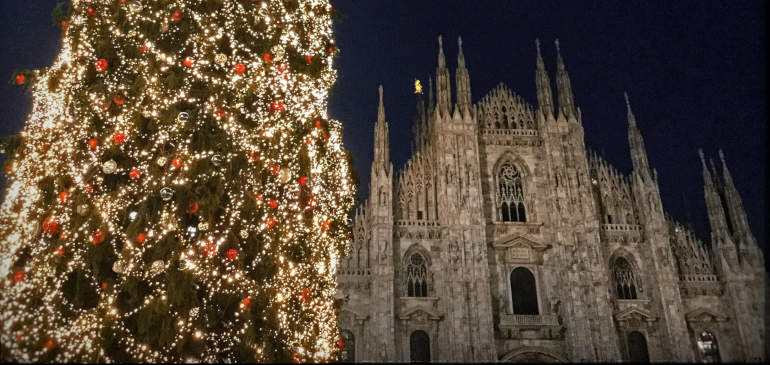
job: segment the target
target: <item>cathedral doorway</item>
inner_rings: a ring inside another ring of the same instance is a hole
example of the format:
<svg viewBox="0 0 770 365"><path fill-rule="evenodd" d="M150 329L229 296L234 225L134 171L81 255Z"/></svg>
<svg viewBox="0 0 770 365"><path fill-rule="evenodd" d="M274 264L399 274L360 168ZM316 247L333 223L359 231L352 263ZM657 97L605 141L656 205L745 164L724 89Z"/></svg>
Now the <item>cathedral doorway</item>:
<svg viewBox="0 0 770 365"><path fill-rule="evenodd" d="M410 362L430 362L430 340L428 334L424 331L420 330L416 330L411 334L410 339Z"/></svg>
<svg viewBox="0 0 770 365"><path fill-rule="evenodd" d="M716 337L712 333L708 331L702 331L697 339L697 346L701 356L701 361L705 363L720 363L720 357L719 349Z"/></svg>
<svg viewBox="0 0 770 365"><path fill-rule="evenodd" d="M636 363L645 363L649 362L649 357L647 345L646 340L643 334L637 331L633 331L627 334L627 338L628 352L630 361Z"/></svg>
<svg viewBox="0 0 770 365"><path fill-rule="evenodd" d="M510 279L512 301L514 314L533 315L539 315L537 296L537 291L535 279L531 271L523 267L518 267L511 272Z"/></svg>

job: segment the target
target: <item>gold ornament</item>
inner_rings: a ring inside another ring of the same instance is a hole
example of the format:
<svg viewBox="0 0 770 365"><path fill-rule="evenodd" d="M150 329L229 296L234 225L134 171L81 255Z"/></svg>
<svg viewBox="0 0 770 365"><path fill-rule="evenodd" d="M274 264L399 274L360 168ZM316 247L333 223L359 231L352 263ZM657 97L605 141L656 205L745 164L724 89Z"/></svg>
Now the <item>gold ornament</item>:
<svg viewBox="0 0 770 365"><path fill-rule="evenodd" d="M76 209L78 215L83 216L87 215L89 209L88 205L84 203L84 204L79 205Z"/></svg>
<svg viewBox="0 0 770 365"><path fill-rule="evenodd" d="M160 156L156 161L157 165L161 167L162 167L166 164L167 160L167 158L163 156Z"/></svg>
<svg viewBox="0 0 770 365"><path fill-rule="evenodd" d="M227 55L224 54L224 53L220 53L215 56L215 63L221 66L225 65L228 59Z"/></svg>
<svg viewBox="0 0 770 365"><path fill-rule="evenodd" d="M248 232L246 229L241 229L239 233L240 233L241 238L245 239L248 238L249 233Z"/></svg>
<svg viewBox="0 0 770 365"><path fill-rule="evenodd" d="M113 160L112 159L107 161L103 164L102 169L105 174L111 174L115 172L117 168L117 163Z"/></svg>
<svg viewBox="0 0 770 365"><path fill-rule="evenodd" d="M285 167L280 170L279 177L280 181L285 184L286 183L290 180L291 176L291 170L287 167Z"/></svg>
<svg viewBox="0 0 770 365"><path fill-rule="evenodd" d="M189 119L189 113L185 112L180 112L177 116L177 121L181 123L187 122Z"/></svg>

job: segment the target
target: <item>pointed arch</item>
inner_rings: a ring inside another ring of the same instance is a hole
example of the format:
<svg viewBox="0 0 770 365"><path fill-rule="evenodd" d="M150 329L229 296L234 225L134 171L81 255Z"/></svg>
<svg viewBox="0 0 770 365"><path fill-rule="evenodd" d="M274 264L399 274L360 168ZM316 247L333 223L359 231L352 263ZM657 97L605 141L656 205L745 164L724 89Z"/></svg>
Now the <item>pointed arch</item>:
<svg viewBox="0 0 770 365"><path fill-rule="evenodd" d="M497 162L493 170L497 220L502 221L527 222L527 203L525 197L525 181L529 173L527 166L521 159L512 155L512 153L506 152Z"/></svg>
<svg viewBox="0 0 770 365"><path fill-rule="evenodd" d="M431 289L430 280L431 274L430 270L431 262L430 256L424 248L418 244L413 244L406 252L402 260L402 270L401 275L402 279L403 295L409 297L428 297Z"/></svg>

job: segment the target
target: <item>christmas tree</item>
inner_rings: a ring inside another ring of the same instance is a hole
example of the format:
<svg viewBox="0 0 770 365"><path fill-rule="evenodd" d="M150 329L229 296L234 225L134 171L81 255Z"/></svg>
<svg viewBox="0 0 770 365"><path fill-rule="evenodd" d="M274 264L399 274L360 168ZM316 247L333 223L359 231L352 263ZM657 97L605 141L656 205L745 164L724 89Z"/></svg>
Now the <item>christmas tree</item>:
<svg viewBox="0 0 770 365"><path fill-rule="evenodd" d="M348 239L347 217L354 200L347 153L341 146L341 124L326 117L327 97L337 75L331 63L336 52L332 33L333 7L325 0L72 0L61 18L62 48L51 67L17 74L14 81L29 88L34 104L22 133L6 141L8 185L0 212L0 271L0 330L3 360L72 362L291 361L334 361L343 345L335 320L336 265Z"/></svg>

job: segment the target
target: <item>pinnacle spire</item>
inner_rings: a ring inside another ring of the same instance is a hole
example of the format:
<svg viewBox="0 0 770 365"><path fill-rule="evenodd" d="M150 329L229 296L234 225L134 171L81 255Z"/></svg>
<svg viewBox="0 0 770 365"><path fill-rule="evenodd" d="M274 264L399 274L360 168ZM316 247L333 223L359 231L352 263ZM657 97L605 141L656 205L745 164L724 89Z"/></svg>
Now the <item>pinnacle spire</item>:
<svg viewBox="0 0 770 365"><path fill-rule="evenodd" d="M465 58L463 52L462 43L462 39L459 35L458 38L458 68L465 68Z"/></svg>
<svg viewBox="0 0 770 365"><path fill-rule="evenodd" d="M629 97L627 91L624 91L624 96L627 109L627 114L629 125L629 127L636 127L636 121L635 116L631 108Z"/></svg>
<svg viewBox="0 0 770 365"><path fill-rule="evenodd" d="M557 73L556 80L560 115L564 115L568 120L570 116L577 118L577 111L575 110L574 99L571 87L571 82L562 57L560 52L559 41L557 38L554 42L557 50Z"/></svg>
<svg viewBox="0 0 770 365"><path fill-rule="evenodd" d="M442 35L439 35L438 38L439 49L438 60L438 67L440 68L444 68L446 64L443 48Z"/></svg>
<svg viewBox="0 0 770 365"><path fill-rule="evenodd" d="M725 159L724 154L721 148L718 151L722 166L722 170L723 178L724 179L726 184L733 185L733 183L731 175L726 163Z"/></svg>
<svg viewBox="0 0 770 365"><path fill-rule="evenodd" d="M379 85L379 96L378 117L378 122L384 122L385 120L385 112L383 100L383 89L382 85Z"/></svg>
<svg viewBox="0 0 770 365"><path fill-rule="evenodd" d="M535 42L537 51L536 68L536 84L538 103L539 108L543 113L545 117L553 116L553 100L550 80L543 61L540 49L540 41L536 38Z"/></svg>

